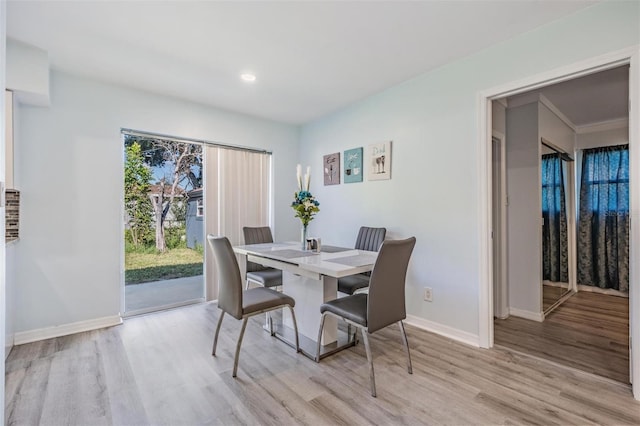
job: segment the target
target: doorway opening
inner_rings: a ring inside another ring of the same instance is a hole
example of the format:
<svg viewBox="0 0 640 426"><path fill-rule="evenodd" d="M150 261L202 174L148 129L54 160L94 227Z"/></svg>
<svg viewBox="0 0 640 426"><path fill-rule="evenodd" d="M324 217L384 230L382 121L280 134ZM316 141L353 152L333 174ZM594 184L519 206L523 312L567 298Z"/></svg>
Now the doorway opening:
<svg viewBox="0 0 640 426"><path fill-rule="evenodd" d="M203 155L202 144L185 142L150 134L123 132L124 150L124 264L124 305L125 317L204 301L205 293L203 267L204 246Z"/></svg>
<svg viewBox="0 0 640 426"><path fill-rule="evenodd" d="M506 167L493 156L491 177L496 177L498 167L506 177L507 199L507 258L499 242L493 241L494 295L507 292L507 306L494 306L494 344L625 383L630 383L629 312L629 211L629 64L624 64L493 101L493 129L505 133ZM496 197L503 198L493 182L493 228L496 228ZM507 264L506 282L500 280L500 271L494 270L501 261ZM598 152L607 157L599 162L593 159Z"/></svg>

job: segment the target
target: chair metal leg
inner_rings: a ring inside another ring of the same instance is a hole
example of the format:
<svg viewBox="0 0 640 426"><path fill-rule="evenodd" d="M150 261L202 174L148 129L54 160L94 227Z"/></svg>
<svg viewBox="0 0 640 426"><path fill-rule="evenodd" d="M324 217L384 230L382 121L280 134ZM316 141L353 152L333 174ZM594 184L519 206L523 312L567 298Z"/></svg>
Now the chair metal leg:
<svg viewBox="0 0 640 426"><path fill-rule="evenodd" d="M214 337L213 347L212 352L212 356L215 356L217 344L219 333L225 312L221 310Z"/></svg>
<svg viewBox="0 0 640 426"><path fill-rule="evenodd" d="M275 332L273 326L273 320L270 312L267 312L266 314L268 319L270 335L273 336L275 336Z"/></svg>
<svg viewBox="0 0 640 426"><path fill-rule="evenodd" d="M249 280L247 279L246 281L245 290L248 290L249 288Z"/></svg>
<svg viewBox="0 0 640 426"><path fill-rule="evenodd" d="M232 377L236 377L237 376L237 372L239 357L240 350L248 318L246 316L243 320L243 321L239 337L238 338L235 355L234 361L234 365Z"/></svg>
<svg viewBox="0 0 640 426"><path fill-rule="evenodd" d="M403 344L407 357L407 370L409 374L412 374L412 366L409 348L408 342L405 329L402 321L399 321L399 324L403 340Z"/></svg>
<svg viewBox="0 0 640 426"><path fill-rule="evenodd" d="M315 360L317 362L321 361L320 360L320 352L322 333L324 324L326 316L326 313L323 313L321 319L320 325L318 333L317 344L317 350Z"/></svg>
<svg viewBox="0 0 640 426"><path fill-rule="evenodd" d="M292 306L289 306L290 311L292 316L294 327L296 346L296 353L300 352L298 331L297 322L294 310Z"/></svg>
<svg viewBox="0 0 640 426"><path fill-rule="evenodd" d="M361 334L362 334L364 344L369 366L371 392L372 397L376 397L375 379L373 361L369 341L368 336L369 332L363 329Z"/></svg>

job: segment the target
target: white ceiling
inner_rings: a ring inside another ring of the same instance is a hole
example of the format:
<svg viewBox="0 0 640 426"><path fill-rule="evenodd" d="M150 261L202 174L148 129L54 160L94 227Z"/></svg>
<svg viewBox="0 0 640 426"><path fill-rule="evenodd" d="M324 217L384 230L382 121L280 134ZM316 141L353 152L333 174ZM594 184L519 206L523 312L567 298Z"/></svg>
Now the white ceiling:
<svg viewBox="0 0 640 426"><path fill-rule="evenodd" d="M448 1L379 1L329 2L301 1L280 2L206 1L11 1L7 2L7 36L48 50L53 68L106 81L182 98L237 112L295 124L311 121L386 88L596 3L590 0ZM243 83L238 76L243 71L255 71L258 80L252 84Z"/></svg>
<svg viewBox="0 0 640 426"><path fill-rule="evenodd" d="M530 92L508 98L508 103L513 106L527 99L531 99L531 94L542 94L576 126L582 126L628 118L629 94L629 66L623 66L600 72L549 86Z"/></svg>

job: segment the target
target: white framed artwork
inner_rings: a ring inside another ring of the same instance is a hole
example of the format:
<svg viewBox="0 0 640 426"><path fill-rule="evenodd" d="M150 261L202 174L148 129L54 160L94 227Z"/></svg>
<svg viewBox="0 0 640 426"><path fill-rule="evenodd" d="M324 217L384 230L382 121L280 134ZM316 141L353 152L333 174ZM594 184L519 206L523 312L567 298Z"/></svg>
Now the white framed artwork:
<svg viewBox="0 0 640 426"><path fill-rule="evenodd" d="M391 166L392 154L391 149L392 145L392 141L368 145L365 160L368 180L386 180L391 179Z"/></svg>

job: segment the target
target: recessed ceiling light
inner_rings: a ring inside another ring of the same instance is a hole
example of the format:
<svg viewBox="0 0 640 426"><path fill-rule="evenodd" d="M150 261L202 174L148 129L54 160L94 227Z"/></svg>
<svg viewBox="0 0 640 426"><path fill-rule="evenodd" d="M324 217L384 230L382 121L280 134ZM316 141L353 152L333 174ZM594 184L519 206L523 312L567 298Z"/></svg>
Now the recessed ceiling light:
<svg viewBox="0 0 640 426"><path fill-rule="evenodd" d="M244 73L240 75L241 79L246 82L253 82L256 80L256 76L254 74L250 73Z"/></svg>

